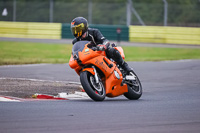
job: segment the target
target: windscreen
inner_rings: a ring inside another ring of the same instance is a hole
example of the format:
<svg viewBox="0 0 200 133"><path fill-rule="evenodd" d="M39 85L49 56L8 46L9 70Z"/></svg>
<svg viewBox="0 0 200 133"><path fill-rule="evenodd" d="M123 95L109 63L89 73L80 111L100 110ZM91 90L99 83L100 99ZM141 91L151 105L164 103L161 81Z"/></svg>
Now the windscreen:
<svg viewBox="0 0 200 133"><path fill-rule="evenodd" d="M85 46L85 45L89 43L89 41L80 41L76 42L73 46L72 50L72 54L75 55L76 54L77 56L79 51L83 51L83 50Z"/></svg>

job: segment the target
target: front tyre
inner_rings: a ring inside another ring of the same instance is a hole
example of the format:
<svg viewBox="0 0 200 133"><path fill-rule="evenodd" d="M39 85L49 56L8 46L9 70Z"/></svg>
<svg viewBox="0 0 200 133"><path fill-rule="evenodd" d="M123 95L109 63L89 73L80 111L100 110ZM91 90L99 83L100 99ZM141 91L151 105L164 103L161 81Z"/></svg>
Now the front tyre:
<svg viewBox="0 0 200 133"><path fill-rule="evenodd" d="M142 93L142 86L140 81L137 75L133 72L131 72L131 75L135 76L135 80L127 80L126 83L128 87L128 92L124 94L125 97L131 100L137 100L141 97Z"/></svg>
<svg viewBox="0 0 200 133"><path fill-rule="evenodd" d="M83 87L83 88L90 98L94 100L95 101L102 101L104 100L106 95L104 86L101 80L99 78L99 83L96 83L95 80L94 74L93 76L90 72L86 71L84 71L80 73L80 81Z"/></svg>

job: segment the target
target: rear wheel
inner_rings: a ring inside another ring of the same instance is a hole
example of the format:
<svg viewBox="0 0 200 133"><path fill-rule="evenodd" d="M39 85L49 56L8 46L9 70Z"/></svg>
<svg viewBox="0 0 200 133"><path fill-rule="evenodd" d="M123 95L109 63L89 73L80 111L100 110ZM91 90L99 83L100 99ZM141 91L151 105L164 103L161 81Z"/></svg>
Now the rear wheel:
<svg viewBox="0 0 200 133"><path fill-rule="evenodd" d="M134 72L130 72L130 75L135 76L135 80L126 80L125 83L127 84L128 88L128 92L124 94L125 97L131 100L137 100L141 97L142 93L142 86L140 81L138 77Z"/></svg>
<svg viewBox="0 0 200 133"><path fill-rule="evenodd" d="M80 75L80 80L83 87L85 91L88 95L89 97L95 101L102 101L104 100L106 95L104 86L100 78L99 79L99 83L96 83L94 75L93 76L90 72L86 71L83 71L85 72L81 72Z"/></svg>

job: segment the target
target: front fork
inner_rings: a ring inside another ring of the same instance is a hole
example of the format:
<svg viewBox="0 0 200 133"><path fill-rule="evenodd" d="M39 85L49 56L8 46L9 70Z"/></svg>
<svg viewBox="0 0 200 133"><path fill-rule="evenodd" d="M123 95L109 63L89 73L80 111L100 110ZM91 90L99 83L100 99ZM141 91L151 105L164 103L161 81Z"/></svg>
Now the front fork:
<svg viewBox="0 0 200 133"><path fill-rule="evenodd" d="M97 72L94 66L91 67L94 69L94 73L95 81L98 85L99 82L99 79L97 73Z"/></svg>
<svg viewBox="0 0 200 133"><path fill-rule="evenodd" d="M99 79L97 73L95 66L93 66L89 68L85 68L81 71L87 71L91 73L93 76L94 74L95 81L97 85L99 83Z"/></svg>

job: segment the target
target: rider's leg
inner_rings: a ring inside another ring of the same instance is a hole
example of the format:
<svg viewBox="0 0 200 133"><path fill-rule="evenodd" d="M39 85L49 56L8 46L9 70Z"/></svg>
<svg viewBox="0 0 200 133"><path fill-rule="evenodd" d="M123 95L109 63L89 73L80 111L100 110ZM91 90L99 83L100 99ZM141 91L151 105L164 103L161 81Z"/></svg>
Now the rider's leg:
<svg viewBox="0 0 200 133"><path fill-rule="evenodd" d="M132 70L124 60L121 55L119 51L111 47L109 47L106 51L106 56L107 54L108 58L112 58L115 62L117 62L118 65L128 73L132 71Z"/></svg>

